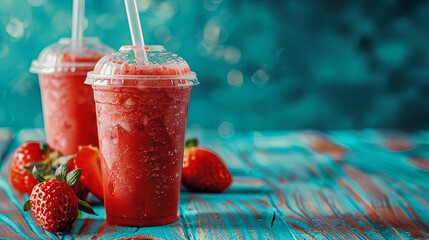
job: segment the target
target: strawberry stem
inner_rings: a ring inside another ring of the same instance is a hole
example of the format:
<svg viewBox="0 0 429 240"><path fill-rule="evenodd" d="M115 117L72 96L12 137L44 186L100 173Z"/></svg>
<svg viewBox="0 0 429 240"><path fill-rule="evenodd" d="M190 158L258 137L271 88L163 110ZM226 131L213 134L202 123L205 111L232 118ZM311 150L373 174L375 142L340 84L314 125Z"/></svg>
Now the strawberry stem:
<svg viewBox="0 0 429 240"><path fill-rule="evenodd" d="M57 166L67 163L67 162L75 157L75 154L71 155L65 156L60 156L52 161L52 166L55 168Z"/></svg>
<svg viewBox="0 0 429 240"><path fill-rule="evenodd" d="M28 164L23 167L25 168L28 173L32 174L32 170L35 166L38 170L39 171L44 172L49 170L50 167L43 162L35 162Z"/></svg>
<svg viewBox="0 0 429 240"><path fill-rule="evenodd" d="M52 168L54 167L55 169L58 165L57 160L62 157L62 154L58 151L52 151L50 152L49 152L48 156L44 162L46 164L50 167Z"/></svg>
<svg viewBox="0 0 429 240"><path fill-rule="evenodd" d="M50 150L48 144L43 142L40 142L40 149L45 152L49 154L50 152Z"/></svg>
<svg viewBox="0 0 429 240"><path fill-rule="evenodd" d="M195 138L191 139L190 139L185 142L185 148L189 148L198 146L199 144L198 140Z"/></svg>

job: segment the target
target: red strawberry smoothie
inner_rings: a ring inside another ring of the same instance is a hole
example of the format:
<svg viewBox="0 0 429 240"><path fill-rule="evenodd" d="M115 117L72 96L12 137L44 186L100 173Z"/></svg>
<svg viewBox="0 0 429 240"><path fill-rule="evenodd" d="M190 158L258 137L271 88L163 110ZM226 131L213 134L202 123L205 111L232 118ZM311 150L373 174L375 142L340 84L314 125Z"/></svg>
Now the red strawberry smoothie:
<svg viewBox="0 0 429 240"><path fill-rule="evenodd" d="M96 119L92 88L84 84L86 77L86 73L79 74L57 73L55 74L40 75L40 83L44 115L45 127L48 143L56 149L67 155L76 153L80 145L90 145L98 146L98 141ZM95 56L91 59L84 59L96 63L102 56Z"/></svg>
<svg viewBox="0 0 429 240"><path fill-rule="evenodd" d="M70 39L62 39L57 43L49 46L40 54L39 59L34 62L31 71L39 74L45 130L48 143L54 148L66 155L75 154L80 145L90 145L98 146L98 141L96 119L95 104L93 98L93 92L90 86L84 84L88 70L91 71L99 59L107 53L112 51L111 49L102 45L95 39L85 39L84 46L77 52L72 54L70 50Z"/></svg>
<svg viewBox="0 0 429 240"><path fill-rule="evenodd" d="M178 209L181 181L181 176L188 103L190 95L191 86L182 84L182 80L176 78L191 73L186 62L179 65L157 64L138 66L134 63L112 61L117 65L121 65L113 71L115 75L126 75L135 79L111 79L112 86L93 85L95 99L96 103L104 197L107 220L110 224L132 226L153 226L167 224L175 221L178 217ZM97 64L95 71L99 68ZM156 78L161 76L162 80Z"/></svg>

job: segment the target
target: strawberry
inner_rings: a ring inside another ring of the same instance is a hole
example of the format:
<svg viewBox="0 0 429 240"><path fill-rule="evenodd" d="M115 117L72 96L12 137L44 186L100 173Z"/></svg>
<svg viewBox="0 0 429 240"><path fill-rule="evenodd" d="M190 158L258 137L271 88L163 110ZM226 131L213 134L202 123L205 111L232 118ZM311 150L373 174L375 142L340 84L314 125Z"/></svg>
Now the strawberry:
<svg viewBox="0 0 429 240"><path fill-rule="evenodd" d="M101 169L99 156L99 152L98 148L90 145L86 146L80 146L78 151L74 159L74 169L82 169L82 175L80 181L84 186L88 188L91 193L99 199L103 201L103 188L101 174Z"/></svg>
<svg viewBox="0 0 429 240"><path fill-rule="evenodd" d="M37 182L30 173L27 172L26 168L30 167L30 169L35 166L41 171L45 174L49 174L51 168L50 164L53 160L61 155L58 151L54 151L48 144L41 142L27 142L19 146L14 153L10 167L9 172L9 180L13 188L22 193L30 194L33 188L37 183Z"/></svg>
<svg viewBox="0 0 429 240"><path fill-rule="evenodd" d="M37 170L35 166L33 169L33 174L38 183L33 189L30 196L30 200L25 203L23 209L27 211L31 210L36 219L44 229L50 232L57 232L71 225L77 218L79 210L92 214L95 214L89 204L79 199L73 189L76 185L81 174L81 169L74 170L67 174L67 164L63 164L55 171L55 179L50 179L46 180Z"/></svg>
<svg viewBox="0 0 429 240"><path fill-rule="evenodd" d="M198 145L197 140L191 140L186 142L186 145L183 162L182 179L183 185L189 190L195 192L209 192L218 193L223 192L228 189L232 182L232 175L223 161L216 153L208 149L196 146Z"/></svg>

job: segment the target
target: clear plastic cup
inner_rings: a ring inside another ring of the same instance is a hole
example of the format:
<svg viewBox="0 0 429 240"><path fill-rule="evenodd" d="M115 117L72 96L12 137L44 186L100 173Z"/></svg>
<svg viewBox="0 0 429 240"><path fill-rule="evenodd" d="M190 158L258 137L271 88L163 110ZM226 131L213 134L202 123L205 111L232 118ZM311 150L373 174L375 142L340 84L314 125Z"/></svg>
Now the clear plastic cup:
<svg viewBox="0 0 429 240"><path fill-rule="evenodd" d="M113 49L103 44L96 38L86 38L82 39L81 47L72 52L71 49L71 40L68 38L62 38L57 42L46 47L40 54L38 58L32 62L30 72L38 74L41 90L42 101L45 130L48 143L56 149L67 155L76 153L79 145L86 145L90 144L98 146L98 141L96 120L95 105L93 99L93 93L91 87L84 84L86 78L87 72L92 70L99 59L108 53L113 52Z"/></svg>
<svg viewBox="0 0 429 240"><path fill-rule="evenodd" d="M85 83L92 85L96 104L100 147L100 153L106 216L107 222L117 225L134 226L152 226L168 224L177 220L186 125L188 103L192 86L198 84L195 73L190 71L188 64L180 57L175 54L168 52L161 46L145 46L149 64L145 64L141 61L142 47L130 46L122 46L118 52L103 57L98 63L92 72L88 73L88 77Z"/></svg>

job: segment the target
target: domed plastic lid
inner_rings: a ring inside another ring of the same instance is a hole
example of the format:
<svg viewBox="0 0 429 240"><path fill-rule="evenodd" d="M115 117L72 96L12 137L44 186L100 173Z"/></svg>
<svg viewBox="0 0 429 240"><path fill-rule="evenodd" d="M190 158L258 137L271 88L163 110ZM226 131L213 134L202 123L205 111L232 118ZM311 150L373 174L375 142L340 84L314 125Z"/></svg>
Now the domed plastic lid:
<svg viewBox="0 0 429 240"><path fill-rule="evenodd" d="M62 38L57 42L50 45L43 49L38 58L31 63L30 72L40 74L52 74L58 72L65 72L71 74L85 74L93 69L99 59L105 55L114 51L112 48L100 42L98 38L92 37L82 39L82 46L72 52L71 49L71 38Z"/></svg>
<svg viewBox="0 0 429 240"><path fill-rule="evenodd" d="M89 72L85 84L103 86L114 86L129 87L136 86L159 87L177 87L192 86L199 83L194 72L191 71L186 61L176 54L166 51L164 47L159 45L144 46L148 61L146 64L143 60L143 51L142 47L136 46L122 46L119 51L105 56L99 61L92 72Z"/></svg>

